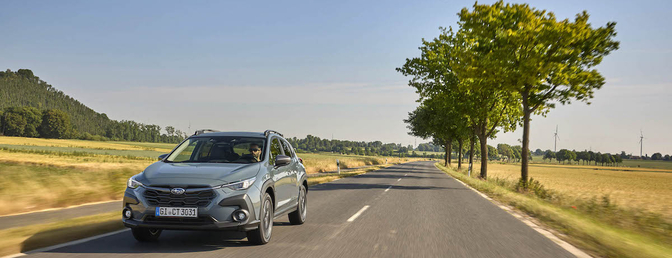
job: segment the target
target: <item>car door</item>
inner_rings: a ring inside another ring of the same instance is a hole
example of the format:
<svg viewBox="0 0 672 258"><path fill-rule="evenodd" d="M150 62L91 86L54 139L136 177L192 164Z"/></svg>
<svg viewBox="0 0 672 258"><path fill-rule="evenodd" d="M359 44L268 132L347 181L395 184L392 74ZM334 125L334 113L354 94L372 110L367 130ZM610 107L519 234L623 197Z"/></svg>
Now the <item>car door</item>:
<svg viewBox="0 0 672 258"><path fill-rule="evenodd" d="M298 198L298 177L297 179L298 172L298 168L297 166L298 162L296 156L291 149L291 145L287 141L283 139L282 142L284 155L285 155L291 158L291 164L287 165L288 169L288 179L290 187L292 191L290 195L291 199L291 203L295 203Z"/></svg>
<svg viewBox="0 0 672 258"><path fill-rule="evenodd" d="M284 211L291 202L291 195L292 193L290 180L288 177L290 169L290 165L279 167L275 166L275 160L278 155L283 155L283 147L281 141L278 137L273 137L270 144L270 157L269 162L271 166L271 172L273 180L275 183L276 207L276 211L280 212Z"/></svg>

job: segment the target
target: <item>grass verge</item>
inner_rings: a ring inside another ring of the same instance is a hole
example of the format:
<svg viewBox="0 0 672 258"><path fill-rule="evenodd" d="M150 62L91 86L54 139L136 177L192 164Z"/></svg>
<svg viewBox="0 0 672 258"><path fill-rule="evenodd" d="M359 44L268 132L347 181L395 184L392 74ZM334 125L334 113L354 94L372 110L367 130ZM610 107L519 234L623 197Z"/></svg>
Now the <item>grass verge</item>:
<svg viewBox="0 0 672 258"><path fill-rule="evenodd" d="M39 224L21 227L0 230L0 256L10 255L55 245L118 230L124 227L121 222L121 216L120 212L106 213L76 218L45 224ZM369 167L351 171L337 175L329 175L313 177L308 178L309 186L330 182L341 178L359 175L372 171L391 166L392 164Z"/></svg>
<svg viewBox="0 0 672 258"><path fill-rule="evenodd" d="M566 235L565 240L590 253L605 257L668 257L672 252L672 246L669 242L669 238L665 237L665 233L656 235L629 229L609 224L574 209L556 206L549 202L532 195L519 193L492 181L486 181L471 177L437 163L437 167L451 176L465 183L498 201L513 207L539 220L548 226Z"/></svg>

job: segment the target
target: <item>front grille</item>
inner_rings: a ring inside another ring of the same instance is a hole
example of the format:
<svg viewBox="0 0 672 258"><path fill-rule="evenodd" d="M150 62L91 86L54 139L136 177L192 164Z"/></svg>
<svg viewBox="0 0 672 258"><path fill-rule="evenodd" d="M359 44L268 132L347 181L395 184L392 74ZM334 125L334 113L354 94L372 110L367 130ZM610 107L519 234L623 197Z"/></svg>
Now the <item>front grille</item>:
<svg viewBox="0 0 672 258"><path fill-rule="evenodd" d="M209 217L187 218L167 218L157 217L150 215L143 220L147 223L165 224L188 225L203 225L212 224L214 221Z"/></svg>
<svg viewBox="0 0 672 258"><path fill-rule="evenodd" d="M150 205L156 206L175 207L203 207L208 206L215 196L215 192L211 189L193 192L186 192L180 195L175 195L171 194L168 189L166 192L153 189L145 189L144 196Z"/></svg>

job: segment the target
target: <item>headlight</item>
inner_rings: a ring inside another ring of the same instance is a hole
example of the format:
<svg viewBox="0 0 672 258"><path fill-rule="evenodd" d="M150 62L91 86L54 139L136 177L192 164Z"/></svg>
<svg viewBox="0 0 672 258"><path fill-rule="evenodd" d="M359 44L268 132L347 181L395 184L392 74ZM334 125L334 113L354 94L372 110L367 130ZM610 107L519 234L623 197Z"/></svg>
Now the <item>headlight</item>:
<svg viewBox="0 0 672 258"><path fill-rule="evenodd" d="M135 179L136 176L132 176L132 177L128 179L127 183L127 187L133 189L135 189L141 186L145 187L144 186L144 185L136 180Z"/></svg>
<svg viewBox="0 0 672 258"><path fill-rule="evenodd" d="M254 178L251 178L243 180L228 184L218 186L214 187L216 189L223 188L225 187L234 190L244 190L248 188L255 182L256 178L257 177L252 177Z"/></svg>

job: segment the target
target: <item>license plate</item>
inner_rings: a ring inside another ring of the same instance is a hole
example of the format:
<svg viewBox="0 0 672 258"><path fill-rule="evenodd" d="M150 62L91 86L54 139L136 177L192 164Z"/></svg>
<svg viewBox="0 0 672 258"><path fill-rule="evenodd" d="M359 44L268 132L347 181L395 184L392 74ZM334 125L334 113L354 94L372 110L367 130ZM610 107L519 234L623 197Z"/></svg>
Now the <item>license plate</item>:
<svg viewBox="0 0 672 258"><path fill-rule="evenodd" d="M172 207L156 207L155 214L156 217L191 217L196 218L197 216L197 208L192 208Z"/></svg>

